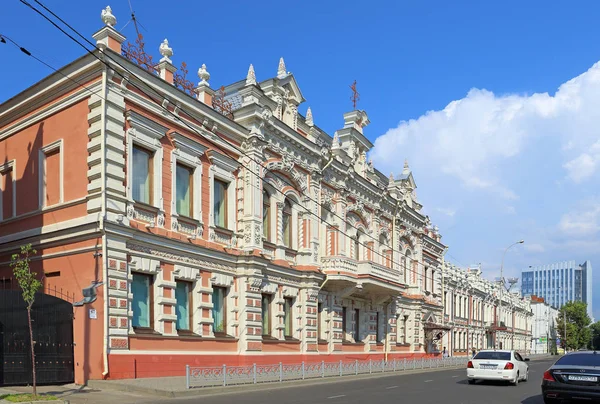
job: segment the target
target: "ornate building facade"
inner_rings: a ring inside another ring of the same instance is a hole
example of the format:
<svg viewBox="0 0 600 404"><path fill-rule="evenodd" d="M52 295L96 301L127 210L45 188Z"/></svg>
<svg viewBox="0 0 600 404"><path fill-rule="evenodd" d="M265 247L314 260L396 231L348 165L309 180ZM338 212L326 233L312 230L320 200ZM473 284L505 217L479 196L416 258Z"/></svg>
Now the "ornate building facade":
<svg viewBox="0 0 600 404"><path fill-rule="evenodd" d="M532 316L530 301L515 293L509 293L496 283L483 278L481 268L473 267L464 270L446 262L443 268L444 324L451 327L451 331L446 334L442 340L450 355L467 355L474 349L478 351L482 349L514 349L527 354L530 348Z"/></svg>
<svg viewBox="0 0 600 404"><path fill-rule="evenodd" d="M146 52L141 35L133 45L114 29L116 19L109 7L101 14L105 26L93 35L98 47L94 55L83 56L0 106L0 213L0 277L10 278L10 255L29 242L38 250L31 267L49 284L80 296L84 288L92 292L74 312L75 380L183 375L186 364L198 366L400 357L440 353L450 330L461 328L459 339L473 326L484 330L489 317L474 319L465 311L444 319L442 296L469 296L443 258L446 250L438 230L421 211L413 176L407 162L399 175L382 175L366 157L372 144L364 134L369 122L366 112L356 109L343 115L343 126L331 136L319 128L310 108L303 117L298 108L305 101L295 76L287 71L282 58L274 77L259 81L252 65L243 79L216 91L209 86L210 75L205 65L198 70L199 84L189 82L185 63L178 70L172 62L173 51L166 40L158 47L162 58L155 64ZM476 306L484 310L482 291ZM506 338L506 331L498 330L496 339ZM459 352L459 342L447 343ZM476 337L485 341L483 330Z"/></svg>

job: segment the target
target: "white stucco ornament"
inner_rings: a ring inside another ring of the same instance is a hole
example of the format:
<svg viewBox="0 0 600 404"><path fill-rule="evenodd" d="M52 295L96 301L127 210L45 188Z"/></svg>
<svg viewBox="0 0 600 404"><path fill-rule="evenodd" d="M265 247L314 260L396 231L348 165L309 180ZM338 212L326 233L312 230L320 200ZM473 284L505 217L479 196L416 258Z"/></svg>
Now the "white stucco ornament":
<svg viewBox="0 0 600 404"><path fill-rule="evenodd" d="M246 81L246 85L256 85L256 77L254 68L252 64L250 64L249 69L247 75Z"/></svg>
<svg viewBox="0 0 600 404"><path fill-rule="evenodd" d="M314 126L314 124L313 115L310 106L307 110L306 117L305 121L308 126Z"/></svg>
<svg viewBox="0 0 600 404"><path fill-rule="evenodd" d="M206 68L206 64L202 64L201 68L198 71L198 77L202 80L199 82L199 86L210 86L208 82L209 78L210 80L210 75Z"/></svg>
<svg viewBox="0 0 600 404"><path fill-rule="evenodd" d="M104 24L111 27L115 26L117 22L116 17L112 14L112 10L110 6L107 6L101 13L101 18Z"/></svg>
<svg viewBox="0 0 600 404"><path fill-rule="evenodd" d="M164 61L171 62L171 59L170 59L173 55L173 51L171 47L169 47L169 43L167 39L164 39L159 48L159 53L163 56L160 61L162 62Z"/></svg>
<svg viewBox="0 0 600 404"><path fill-rule="evenodd" d="M281 57L279 62L277 74L277 78L282 79L280 78L284 78L288 75L283 57Z"/></svg>

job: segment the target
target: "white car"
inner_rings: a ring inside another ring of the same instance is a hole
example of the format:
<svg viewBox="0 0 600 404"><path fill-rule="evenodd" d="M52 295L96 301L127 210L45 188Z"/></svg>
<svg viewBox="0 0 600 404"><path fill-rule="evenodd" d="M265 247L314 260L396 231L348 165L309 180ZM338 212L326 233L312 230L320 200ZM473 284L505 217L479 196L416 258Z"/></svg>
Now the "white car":
<svg viewBox="0 0 600 404"><path fill-rule="evenodd" d="M522 358L520 354L513 350L481 350L468 362L467 371L468 383L472 384L479 380L486 380L507 381L516 386L520 381L528 381L528 364L529 358Z"/></svg>

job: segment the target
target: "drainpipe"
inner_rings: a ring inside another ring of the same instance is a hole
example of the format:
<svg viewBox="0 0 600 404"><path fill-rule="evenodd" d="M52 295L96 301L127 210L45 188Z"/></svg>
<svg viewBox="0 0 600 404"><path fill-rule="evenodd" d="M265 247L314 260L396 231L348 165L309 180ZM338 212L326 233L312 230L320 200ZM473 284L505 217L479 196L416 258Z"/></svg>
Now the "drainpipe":
<svg viewBox="0 0 600 404"><path fill-rule="evenodd" d="M389 319L388 315L390 302L385 305L385 328L386 334L385 332L384 352L385 362L387 365L388 361L388 348L389 338L388 325Z"/></svg>
<svg viewBox="0 0 600 404"><path fill-rule="evenodd" d="M106 264L107 260L106 235L105 228L106 204L106 162L105 158L106 154L106 101L108 89L108 83L107 66L103 64L102 79L103 84L101 106L102 110L101 115L101 203L101 213L99 219L99 229L101 233L102 241L102 253L103 283L104 326L103 351L103 367L102 378L106 379L109 373L108 354L109 337L108 332L109 328L108 303L108 269Z"/></svg>

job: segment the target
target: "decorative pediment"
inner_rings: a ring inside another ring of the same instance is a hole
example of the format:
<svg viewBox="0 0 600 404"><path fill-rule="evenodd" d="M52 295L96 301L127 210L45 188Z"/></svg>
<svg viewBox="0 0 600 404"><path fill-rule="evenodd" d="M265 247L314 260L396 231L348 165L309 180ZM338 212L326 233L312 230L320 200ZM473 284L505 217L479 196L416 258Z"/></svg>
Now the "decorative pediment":
<svg viewBox="0 0 600 404"><path fill-rule="evenodd" d="M287 98L291 101L297 105L305 101L301 91L295 78L293 74L289 73L285 78L279 80L279 86L289 91L288 92Z"/></svg>

